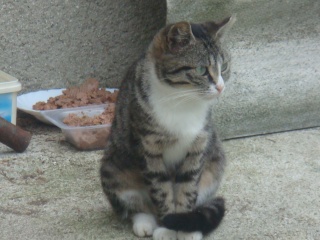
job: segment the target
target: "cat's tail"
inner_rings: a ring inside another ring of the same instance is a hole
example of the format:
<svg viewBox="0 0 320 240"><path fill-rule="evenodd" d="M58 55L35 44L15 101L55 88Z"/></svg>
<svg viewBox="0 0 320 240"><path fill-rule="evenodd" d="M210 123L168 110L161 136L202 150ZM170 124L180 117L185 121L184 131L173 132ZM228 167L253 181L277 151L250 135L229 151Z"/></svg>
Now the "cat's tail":
<svg viewBox="0 0 320 240"><path fill-rule="evenodd" d="M214 199L208 203L198 207L191 212L183 213L175 213L166 215L163 219L162 222L164 226L169 229L177 231L192 232L200 231L204 235L209 233L218 227L224 216L225 208L224 199L219 197Z"/></svg>

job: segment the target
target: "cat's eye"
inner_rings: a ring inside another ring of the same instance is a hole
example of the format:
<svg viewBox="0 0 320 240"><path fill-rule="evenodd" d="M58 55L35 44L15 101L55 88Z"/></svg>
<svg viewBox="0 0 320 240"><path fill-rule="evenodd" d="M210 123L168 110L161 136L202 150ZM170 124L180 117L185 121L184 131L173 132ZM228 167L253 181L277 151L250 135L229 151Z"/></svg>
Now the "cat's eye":
<svg viewBox="0 0 320 240"><path fill-rule="evenodd" d="M228 67L228 63L226 62L227 63L223 63L221 67L221 72L222 72L226 71Z"/></svg>
<svg viewBox="0 0 320 240"><path fill-rule="evenodd" d="M206 75L207 72L207 68L203 66L199 66L195 68L196 73L200 75Z"/></svg>

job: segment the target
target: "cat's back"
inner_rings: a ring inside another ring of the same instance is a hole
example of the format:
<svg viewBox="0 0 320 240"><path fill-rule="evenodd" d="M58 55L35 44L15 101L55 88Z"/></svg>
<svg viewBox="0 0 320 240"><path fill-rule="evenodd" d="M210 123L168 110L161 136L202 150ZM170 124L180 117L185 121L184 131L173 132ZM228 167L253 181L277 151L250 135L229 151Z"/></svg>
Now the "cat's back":
<svg viewBox="0 0 320 240"><path fill-rule="evenodd" d="M138 90L142 88L143 64L145 60L143 55L140 58L129 67L124 78L123 79L119 88L119 93L117 98L116 105L115 114L108 140L108 145L106 149L106 153L112 151L111 149L116 149L120 148L128 151L132 148L134 139L132 134L133 130L133 119L142 114L143 110L141 106L143 104L147 104L148 102L145 95L145 90ZM143 117L142 115L139 120L142 125Z"/></svg>

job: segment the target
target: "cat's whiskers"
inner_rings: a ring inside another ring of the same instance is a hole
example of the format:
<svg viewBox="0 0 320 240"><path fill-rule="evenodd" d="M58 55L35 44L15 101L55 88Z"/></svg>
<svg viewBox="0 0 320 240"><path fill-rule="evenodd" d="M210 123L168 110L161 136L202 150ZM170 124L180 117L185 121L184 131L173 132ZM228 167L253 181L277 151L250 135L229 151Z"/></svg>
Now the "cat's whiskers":
<svg viewBox="0 0 320 240"><path fill-rule="evenodd" d="M196 95L193 93L199 93L199 90L195 89L190 90L178 92L174 92L176 93L169 94L163 97L156 102L161 103L163 103L172 101L177 100L177 99L186 97L190 95Z"/></svg>
<svg viewBox="0 0 320 240"><path fill-rule="evenodd" d="M157 103L174 103L178 101L178 102L183 101L187 98L189 98L193 95L195 94L184 94L186 95L181 95L168 98L162 100Z"/></svg>
<svg viewBox="0 0 320 240"><path fill-rule="evenodd" d="M168 97L173 96L180 93L186 93L190 92L199 91L196 89L190 89L186 90L183 90L175 91L169 94L168 94L165 96L163 97Z"/></svg>
<svg viewBox="0 0 320 240"><path fill-rule="evenodd" d="M192 101L193 100L200 100L201 98L196 95L190 95L186 97L181 99L181 100L175 103L175 105L173 105L173 108L175 108L179 106L180 105L185 104Z"/></svg>

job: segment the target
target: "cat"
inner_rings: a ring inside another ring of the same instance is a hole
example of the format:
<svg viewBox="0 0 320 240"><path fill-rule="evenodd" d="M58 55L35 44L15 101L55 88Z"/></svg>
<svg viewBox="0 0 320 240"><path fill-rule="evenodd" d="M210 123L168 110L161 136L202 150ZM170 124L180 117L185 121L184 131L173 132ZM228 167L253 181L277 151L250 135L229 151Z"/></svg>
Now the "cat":
<svg viewBox="0 0 320 240"><path fill-rule="evenodd" d="M218 23L208 22L197 24L186 22L180 22L167 25L158 32L142 57L130 67L120 87L116 107L115 114L107 144L101 163L100 173L102 187L114 211L122 216L132 219L134 234L140 237L153 236L153 240L190 240L201 239L218 227L225 213L224 199L215 196L225 168L225 155L220 142L214 129L212 117L212 107L214 100L224 91L224 82L230 78L230 56L221 45L226 32L233 25L235 18L231 16Z"/></svg>

